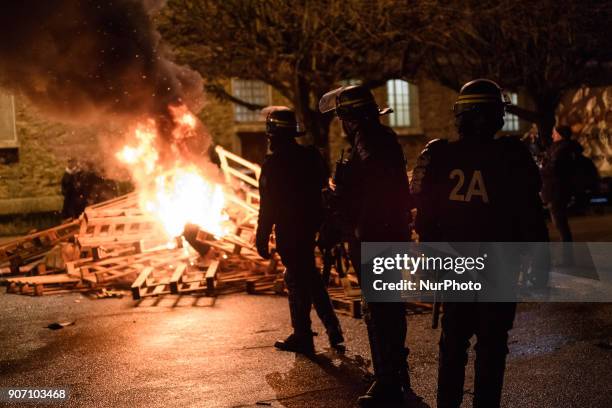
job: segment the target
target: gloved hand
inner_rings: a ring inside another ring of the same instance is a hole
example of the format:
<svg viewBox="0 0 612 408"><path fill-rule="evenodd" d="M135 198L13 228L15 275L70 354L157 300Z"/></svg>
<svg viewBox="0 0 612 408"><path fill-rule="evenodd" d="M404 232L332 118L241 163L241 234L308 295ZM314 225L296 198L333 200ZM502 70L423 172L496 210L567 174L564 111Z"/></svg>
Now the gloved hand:
<svg viewBox="0 0 612 408"><path fill-rule="evenodd" d="M270 259L269 244L269 236L259 236L259 234L256 238L256 248L259 255L264 259Z"/></svg>

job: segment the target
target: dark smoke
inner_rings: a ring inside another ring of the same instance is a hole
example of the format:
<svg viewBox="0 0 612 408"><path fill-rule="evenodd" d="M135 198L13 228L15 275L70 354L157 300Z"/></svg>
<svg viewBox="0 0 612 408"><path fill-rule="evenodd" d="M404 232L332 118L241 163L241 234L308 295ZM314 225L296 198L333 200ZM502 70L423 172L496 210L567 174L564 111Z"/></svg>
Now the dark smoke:
<svg viewBox="0 0 612 408"><path fill-rule="evenodd" d="M64 121L95 122L145 115L165 116L169 104L183 102L194 109L201 101L202 80L196 72L178 65L165 58L159 38L148 13L159 4L148 0L12 0L2 2L0 14L0 86L25 95L40 110Z"/></svg>

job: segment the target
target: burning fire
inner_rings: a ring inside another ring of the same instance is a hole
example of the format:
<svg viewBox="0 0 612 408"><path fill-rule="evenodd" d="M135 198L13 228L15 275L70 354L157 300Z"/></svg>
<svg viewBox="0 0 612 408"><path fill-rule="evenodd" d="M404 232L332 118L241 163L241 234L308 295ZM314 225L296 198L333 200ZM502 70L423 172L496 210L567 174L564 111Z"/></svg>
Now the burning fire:
<svg viewBox="0 0 612 408"><path fill-rule="evenodd" d="M116 154L116 158L127 165L137 185L141 210L157 219L169 238L180 236L187 224L194 224L217 237L227 234L227 222L229 218L224 210L225 206L225 199L222 186L209 180L196 165L187 162L178 154L180 150L177 144L182 140L196 135L197 118L184 106L170 107L175 126L172 132L173 142L171 149L178 158L170 168L162 165L156 145L158 131L155 120L149 119L138 123L132 132L134 140L133 144L127 144Z"/></svg>

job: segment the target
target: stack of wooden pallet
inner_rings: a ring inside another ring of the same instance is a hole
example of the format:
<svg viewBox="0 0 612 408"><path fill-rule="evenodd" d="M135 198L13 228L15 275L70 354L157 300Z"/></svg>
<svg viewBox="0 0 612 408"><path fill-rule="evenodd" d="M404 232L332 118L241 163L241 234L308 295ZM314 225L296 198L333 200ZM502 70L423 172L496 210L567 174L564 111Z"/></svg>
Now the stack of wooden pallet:
<svg viewBox="0 0 612 408"><path fill-rule="evenodd" d="M223 237L218 237L191 225L191 232L170 242L166 239L159 223L151 216L141 211L137 192L87 207L80 218L53 228L28 235L0 246L0 270L11 276L4 279L8 292L29 295L39 295L78 291L96 290L111 286L129 286L135 300L153 296L199 292L212 296L228 291L245 290L249 293L285 293L282 275L283 267L276 253L269 262L259 257L255 249L255 231L259 206L258 183L260 167L219 147L217 151L226 183L226 208L232 227ZM356 317L360 315L360 291L344 281L344 286L331 290L335 305Z"/></svg>
<svg viewBox="0 0 612 408"><path fill-rule="evenodd" d="M171 242L158 238L164 236L155 220L138 210L135 194L131 194L86 209L82 217L77 221L12 241L0 247L0 265L5 264L12 276L4 279L8 292L32 295L39 295L72 291L85 291L110 286L124 285L130 282L134 299L171 293L179 294L200 291L213 296L227 284L234 287L241 281L243 289L259 279L268 280L280 272L277 262L265 262L257 256L252 243L253 230L243 226L234 228L234 232L223 238L217 238L203 231L199 231L199 239L206 249L197 252L180 237ZM47 255L55 252L61 242L71 247L71 251L64 251L60 265L52 270L45 270L45 266L51 258ZM39 262L37 270L26 269L22 260Z"/></svg>
<svg viewBox="0 0 612 408"><path fill-rule="evenodd" d="M30 273L42 263L42 259L48 254L48 252L61 242L65 242L73 238L79 227L79 221L71 221L43 231L29 234L21 238L11 241L0 246L0 267L3 274L9 274Z"/></svg>
<svg viewBox="0 0 612 408"><path fill-rule="evenodd" d="M159 223L151 216L142 212L137 193L133 193L105 202L87 207L79 219L48 230L29 235L0 246L0 269L12 276L4 279L8 292L32 295L39 295L69 291L85 291L129 283L134 299L171 293L175 294L197 292L214 295L229 288L256 292L268 282L276 280L282 270L277 258L270 262L262 260L253 248L258 205L256 190L260 167L228 152L234 160L230 162L223 154L223 171L226 176L227 211L233 226L228 234L221 238L197 229L195 250L180 237L169 243ZM232 163L249 166L251 172L240 180L247 185L234 183L236 171Z"/></svg>

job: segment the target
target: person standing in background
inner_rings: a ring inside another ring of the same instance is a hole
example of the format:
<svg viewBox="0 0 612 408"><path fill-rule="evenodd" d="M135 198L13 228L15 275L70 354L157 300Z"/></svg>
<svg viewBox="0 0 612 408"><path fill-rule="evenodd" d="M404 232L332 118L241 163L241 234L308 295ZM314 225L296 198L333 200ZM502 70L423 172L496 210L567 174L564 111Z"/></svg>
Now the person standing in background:
<svg viewBox="0 0 612 408"><path fill-rule="evenodd" d="M78 217L81 213L84 206L83 204L84 198L80 190L80 177L81 169L78 161L74 158L70 158L68 162L61 180L61 192L64 198L62 210L61 214L64 219Z"/></svg>
<svg viewBox="0 0 612 408"><path fill-rule="evenodd" d="M542 192L542 198L550 213L553 222L560 235L563 242L572 242L573 238L568 219L568 209L573 193L573 177L578 159L582 154L582 148L579 143L571 139L572 133L570 126L558 126L553 129L552 143L547 150L541 172L543 181ZM569 245L563 252L563 263L567 265L573 265L573 253Z"/></svg>

